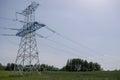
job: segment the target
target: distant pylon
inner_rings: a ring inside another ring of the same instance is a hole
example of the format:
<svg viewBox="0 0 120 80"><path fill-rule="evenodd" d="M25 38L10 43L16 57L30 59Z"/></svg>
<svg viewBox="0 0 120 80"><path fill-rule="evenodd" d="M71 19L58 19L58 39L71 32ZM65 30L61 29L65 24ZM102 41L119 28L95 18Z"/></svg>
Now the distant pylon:
<svg viewBox="0 0 120 80"><path fill-rule="evenodd" d="M44 24L39 24L39 23L35 21L35 12L36 8L40 5L38 3L34 2L32 2L32 4L28 6L25 10L21 11L23 12L18 14L20 14L24 16L25 16L24 21L25 22L23 26L24 27L20 29L16 35L17 36L21 37L21 41L19 45L19 48L15 62L15 64L17 64L17 66L15 68L15 70L19 70L22 75L24 71L30 71L28 72L35 71L40 72L39 67L40 66L39 61L39 55L37 47L37 44L35 36L35 31L45 26Z"/></svg>

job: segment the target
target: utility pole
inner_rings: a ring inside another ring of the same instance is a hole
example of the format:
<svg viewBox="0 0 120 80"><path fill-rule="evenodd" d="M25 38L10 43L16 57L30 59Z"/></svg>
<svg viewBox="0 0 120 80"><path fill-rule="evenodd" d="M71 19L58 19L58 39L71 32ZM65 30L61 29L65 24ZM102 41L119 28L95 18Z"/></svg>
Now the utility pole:
<svg viewBox="0 0 120 80"><path fill-rule="evenodd" d="M40 67L39 60L39 53L37 47L36 36L35 31L45 26L44 24L41 24L36 21L35 20L35 12L36 8L40 5L38 3L34 2L32 2L27 8L20 13L17 13L24 16L24 22L23 20L24 24L23 26L16 34L16 36L21 37L21 42L20 42L18 51L17 56L15 62L15 64L17 64L14 69L19 71L21 75L22 74L23 76L23 72L26 71L30 72L35 71L37 71L39 73L40 71L38 67L39 65Z"/></svg>

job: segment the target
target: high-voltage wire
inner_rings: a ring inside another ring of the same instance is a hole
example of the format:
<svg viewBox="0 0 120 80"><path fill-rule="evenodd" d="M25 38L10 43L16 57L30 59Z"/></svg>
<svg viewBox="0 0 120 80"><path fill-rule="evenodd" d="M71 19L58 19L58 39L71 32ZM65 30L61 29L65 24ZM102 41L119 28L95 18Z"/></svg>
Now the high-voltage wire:
<svg viewBox="0 0 120 80"><path fill-rule="evenodd" d="M0 17L0 19L5 20L16 21L15 19L4 17Z"/></svg>
<svg viewBox="0 0 120 80"><path fill-rule="evenodd" d="M68 49L68 53L69 52L76 55L81 56L78 54L83 54L85 52L82 52L75 48L69 46L63 43L56 41L52 39L50 39L41 35L37 33L36 34L37 36L41 38L45 39L56 44L66 48ZM90 56L95 57L95 55L89 53ZM65 51L66 51L66 49L62 49Z"/></svg>
<svg viewBox="0 0 120 80"><path fill-rule="evenodd" d="M66 44L56 41L52 39L50 39L41 35L37 33L36 34L36 35L47 40L59 45L67 48L78 53L82 53L80 51L72 47L66 45Z"/></svg>
<svg viewBox="0 0 120 80"><path fill-rule="evenodd" d="M5 20L15 21L23 23L28 23L22 20L14 19L6 17L0 17L0 19Z"/></svg>
<svg viewBox="0 0 120 80"><path fill-rule="evenodd" d="M66 36L65 36L51 28L47 26L44 27L53 33L64 39L69 41L76 45L84 48L94 53L100 53L88 47L83 44L73 40ZM24 23L26 22L23 21L14 19L5 17L0 17L0 19L10 20L14 21L18 21ZM19 29L9 28L5 28L8 29L13 30L17 30Z"/></svg>
<svg viewBox="0 0 120 80"><path fill-rule="evenodd" d="M47 44L47 47L54 48L52 49L58 50L62 52L68 53L69 55L69 53L73 54L77 56L81 56L78 54L76 54L75 50L73 48L69 47L66 45L53 40L47 38L41 35L36 33L36 35L40 38L42 38L52 42L65 47L69 49L69 50L57 48ZM70 51L71 50L73 51ZM78 53L78 52L77 51L77 53ZM79 51L79 53L80 53L80 52Z"/></svg>
<svg viewBox="0 0 120 80"><path fill-rule="evenodd" d="M99 53L94 50L86 46L81 43L75 41L71 39L70 38L63 35L54 30L47 26L45 28L59 36L66 40L67 40L73 43L74 44L75 44L88 50L94 53Z"/></svg>
<svg viewBox="0 0 120 80"><path fill-rule="evenodd" d="M13 28L1 27L0 28L0 29L7 30L20 30L22 29Z"/></svg>
<svg viewBox="0 0 120 80"><path fill-rule="evenodd" d="M17 36L14 34L0 34L0 36Z"/></svg>

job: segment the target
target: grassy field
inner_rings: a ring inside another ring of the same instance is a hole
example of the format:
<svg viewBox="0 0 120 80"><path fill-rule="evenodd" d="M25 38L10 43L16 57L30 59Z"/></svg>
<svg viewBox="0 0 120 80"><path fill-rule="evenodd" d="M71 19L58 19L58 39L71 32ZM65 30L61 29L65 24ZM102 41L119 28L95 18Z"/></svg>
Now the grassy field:
<svg viewBox="0 0 120 80"><path fill-rule="evenodd" d="M16 72L4 71L0 71L0 80L120 80L120 70L119 72L115 71L117 72L43 72L40 74L35 73L29 74L31 73L27 73L23 76L20 76L17 71L17 74Z"/></svg>

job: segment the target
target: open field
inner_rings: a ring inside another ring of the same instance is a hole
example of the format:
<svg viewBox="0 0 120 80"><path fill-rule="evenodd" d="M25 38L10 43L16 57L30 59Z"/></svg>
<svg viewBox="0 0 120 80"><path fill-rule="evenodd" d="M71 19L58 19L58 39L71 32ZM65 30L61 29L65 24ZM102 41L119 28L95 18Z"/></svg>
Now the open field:
<svg viewBox="0 0 120 80"><path fill-rule="evenodd" d="M33 74L28 73L30 74L27 73L23 76L21 76L17 73L16 72L4 71L0 71L0 80L120 80L120 71L116 72L118 71L114 72L59 72L61 71L55 72L42 72L42 74L32 73Z"/></svg>

